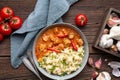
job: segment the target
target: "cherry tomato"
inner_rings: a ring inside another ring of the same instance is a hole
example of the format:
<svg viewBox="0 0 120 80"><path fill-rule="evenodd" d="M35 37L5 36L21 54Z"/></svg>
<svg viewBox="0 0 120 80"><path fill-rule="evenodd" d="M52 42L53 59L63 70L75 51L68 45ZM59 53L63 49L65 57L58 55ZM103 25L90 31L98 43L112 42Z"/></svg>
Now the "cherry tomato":
<svg viewBox="0 0 120 80"><path fill-rule="evenodd" d="M0 32L0 43L3 39L3 36Z"/></svg>
<svg viewBox="0 0 120 80"><path fill-rule="evenodd" d="M4 7L2 8L0 13L2 18L9 18L13 16L14 16L14 12L12 8L8 7Z"/></svg>
<svg viewBox="0 0 120 80"><path fill-rule="evenodd" d="M12 31L11 27L7 24L1 24L0 27L0 33L5 36L9 36L12 32Z"/></svg>
<svg viewBox="0 0 120 80"><path fill-rule="evenodd" d="M86 25L86 24L88 20L89 19L85 16L87 15L82 14L78 14L75 18L75 22L77 26L81 26L81 27Z"/></svg>
<svg viewBox="0 0 120 80"><path fill-rule="evenodd" d="M16 29L15 30L20 28L22 24L22 20L19 16L15 16L13 17L12 17L9 23L9 24L12 29Z"/></svg>

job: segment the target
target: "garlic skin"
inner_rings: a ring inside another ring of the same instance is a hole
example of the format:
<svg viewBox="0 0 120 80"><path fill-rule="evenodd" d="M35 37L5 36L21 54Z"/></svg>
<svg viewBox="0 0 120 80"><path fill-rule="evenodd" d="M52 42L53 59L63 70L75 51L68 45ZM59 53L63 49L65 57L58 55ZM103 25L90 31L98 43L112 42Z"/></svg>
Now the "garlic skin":
<svg viewBox="0 0 120 80"><path fill-rule="evenodd" d="M120 70L117 68L116 68L112 70L112 74L116 77L120 77Z"/></svg>
<svg viewBox="0 0 120 80"><path fill-rule="evenodd" d="M120 68L120 62L116 61L112 61L108 63L109 66L114 69L119 68Z"/></svg>
<svg viewBox="0 0 120 80"><path fill-rule="evenodd" d="M107 64L114 70L112 70L112 74L116 77L120 77L120 69L119 71L120 66L120 62L116 61L112 61Z"/></svg>
<svg viewBox="0 0 120 80"><path fill-rule="evenodd" d="M116 45L116 46L119 52L120 50L120 41L118 41Z"/></svg>
<svg viewBox="0 0 120 80"><path fill-rule="evenodd" d="M100 41L99 46L103 48L108 48L113 45L113 39L108 39L109 35L107 34L103 34Z"/></svg>
<svg viewBox="0 0 120 80"><path fill-rule="evenodd" d="M114 26L110 29L110 32L108 37L109 39L112 38L118 40L120 40L120 26L116 26L118 25Z"/></svg>
<svg viewBox="0 0 120 80"><path fill-rule="evenodd" d="M110 28L120 23L120 18L117 17L119 16L110 15L109 19L107 20L107 24Z"/></svg>
<svg viewBox="0 0 120 80"><path fill-rule="evenodd" d="M100 73L99 72L98 78L97 76L96 80L111 80L111 77L109 73L104 71Z"/></svg>

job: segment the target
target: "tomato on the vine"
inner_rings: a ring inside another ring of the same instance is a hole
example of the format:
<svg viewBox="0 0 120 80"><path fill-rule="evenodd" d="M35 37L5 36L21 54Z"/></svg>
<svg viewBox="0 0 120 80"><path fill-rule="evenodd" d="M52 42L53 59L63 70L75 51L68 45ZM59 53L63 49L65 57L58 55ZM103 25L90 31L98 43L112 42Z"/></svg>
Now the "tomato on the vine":
<svg viewBox="0 0 120 80"><path fill-rule="evenodd" d="M5 36L9 36L12 32L12 31L11 27L7 24L1 24L0 27L0 33Z"/></svg>
<svg viewBox="0 0 120 80"><path fill-rule="evenodd" d="M0 14L2 18L9 18L13 16L14 16L14 12L12 8L8 7L3 7L1 10Z"/></svg>
<svg viewBox="0 0 120 80"><path fill-rule="evenodd" d="M6 6L1 9L0 10L0 42L3 40L4 36L10 36L13 30L15 30L19 29L22 25L23 22L21 17L17 16L15 16L14 11L11 7L8 7Z"/></svg>
<svg viewBox="0 0 120 80"><path fill-rule="evenodd" d="M9 24L12 29L16 29L15 30L20 28L22 24L22 20L19 16L15 16L13 17L12 17L9 23Z"/></svg>
<svg viewBox="0 0 120 80"><path fill-rule="evenodd" d="M88 20L87 16L83 14L78 14L75 18L75 22L77 26L81 26L81 27L86 25L86 24Z"/></svg>

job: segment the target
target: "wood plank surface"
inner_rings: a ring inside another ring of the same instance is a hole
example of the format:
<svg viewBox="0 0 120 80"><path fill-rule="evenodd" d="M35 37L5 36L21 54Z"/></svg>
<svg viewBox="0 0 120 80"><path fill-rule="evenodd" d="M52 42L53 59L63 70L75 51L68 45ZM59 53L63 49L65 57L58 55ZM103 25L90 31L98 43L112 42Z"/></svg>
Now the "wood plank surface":
<svg viewBox="0 0 120 80"><path fill-rule="evenodd" d="M38 80L38 78L30 71L23 65L19 66L21 67L17 69L13 69L11 66L10 61L10 57L0 57L0 80ZM95 61L101 57L103 62L103 64L101 70L99 70L99 72L103 71L107 71L111 74L111 68L107 65L108 63L109 62L113 60L116 61L120 60L119 59L108 54L107 54L103 56L103 54L93 54L95 55L90 55L90 57L92 57ZM81 73L79 74L75 77L69 80L90 80L92 72L96 70L96 69L91 68L88 64L87 64ZM43 80L50 80L50 79L46 77L40 73L41 77L42 75ZM112 78L112 80L117 80L120 78L115 78L115 77L111 75Z"/></svg>
<svg viewBox="0 0 120 80"><path fill-rule="evenodd" d="M120 59L111 55L106 53L99 50L97 50L92 47L94 43L96 37L99 32L101 25L104 20L105 15L108 10L108 9L112 7L117 9L120 10L120 0L79 0L79 1L75 3L75 4L71 6L69 11L63 16L62 17L64 22L73 24L74 26L75 24L74 20L75 16L79 13L82 13L88 16L88 22L86 26L85 27L81 27L79 28L85 35L88 41L89 45L90 57L92 57L96 60L100 58L101 57L103 61L102 67L100 71L98 72L105 71L109 72L112 78L112 80L120 80L120 78L118 78L114 77L111 73L112 69L107 65L108 63L109 62L114 60L116 61L120 61ZM10 41L10 37L6 37L0 44L0 80L38 80L38 78L22 64L18 69L16 69L12 68L10 61ZM33 10L34 10L35 4L37 0L0 0L0 9L5 6L9 6L13 8L15 10L15 14L21 16L24 21ZM69 80L90 80L91 76L91 74L95 69L92 68L87 64L81 73ZM40 73L41 77L42 75L43 80L50 80L50 79L46 77ZM104 60L107 59L107 61Z"/></svg>

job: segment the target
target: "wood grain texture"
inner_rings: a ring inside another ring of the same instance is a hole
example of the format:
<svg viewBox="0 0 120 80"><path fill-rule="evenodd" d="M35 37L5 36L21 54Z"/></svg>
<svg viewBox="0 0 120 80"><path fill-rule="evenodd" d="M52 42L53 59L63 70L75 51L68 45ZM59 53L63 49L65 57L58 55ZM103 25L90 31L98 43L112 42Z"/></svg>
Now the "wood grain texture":
<svg viewBox="0 0 120 80"><path fill-rule="evenodd" d="M13 69L11 66L10 61L10 57L0 57L0 80L38 80L38 78L30 71L23 65L19 66L21 67L17 69ZM103 54L93 54L95 55L90 55L90 58L91 56L94 60L94 61L98 60L101 56L103 63L103 64L101 68L102 69L98 71L100 72L103 71L107 71L111 74L111 69L108 65L107 67L108 62L113 61L111 60L118 61L119 59L108 54L107 54L103 56ZM88 64L87 64L81 73L79 74L75 77L69 80L90 80L92 72L96 70L96 69L91 68ZM40 73L41 77L42 75L43 80L50 80L50 79L46 77ZM115 77L111 75L111 76L113 80L118 80L118 78L115 78ZM108 59L107 60L107 61L104 60Z"/></svg>
<svg viewBox="0 0 120 80"><path fill-rule="evenodd" d="M120 61L120 59L111 55L106 53L99 50L97 50L92 47L94 43L96 37L101 26L103 20L105 16L105 14L108 10L108 9L112 7L117 9L120 10L120 4L119 6L120 0L84 0L79 0L79 1L75 3L75 4L71 6L69 11L64 15L62 17L64 22L73 24L74 26L75 24L74 20L75 16L79 13L82 13L88 16L88 22L86 26L81 28L81 27L79 28L85 35L88 41L89 45L90 57L93 57L95 61L101 57L103 61L103 64L101 69L99 72L103 71L107 71L111 73L111 68L107 65L108 63L109 62L114 60L119 61ZM6 37L0 44L0 80L38 80L38 78L30 71L23 65L22 65L17 69L13 69L10 63L10 37ZM35 4L37 0L0 0L0 9L5 6L9 6L13 8L15 12L15 14L21 16L24 21L33 10L34 10ZM75 77L69 80L90 80L92 71L96 70L92 68L88 65L86 65L83 71ZM43 80L50 80L50 79L41 74L40 75L42 76ZM120 78L117 78L111 75L112 79L113 80L119 80ZM104 60L107 59L107 61Z"/></svg>

